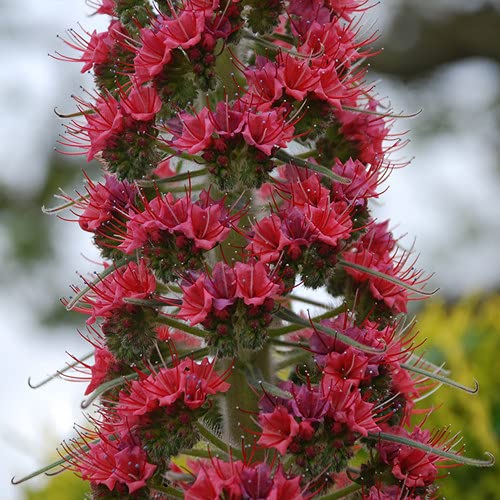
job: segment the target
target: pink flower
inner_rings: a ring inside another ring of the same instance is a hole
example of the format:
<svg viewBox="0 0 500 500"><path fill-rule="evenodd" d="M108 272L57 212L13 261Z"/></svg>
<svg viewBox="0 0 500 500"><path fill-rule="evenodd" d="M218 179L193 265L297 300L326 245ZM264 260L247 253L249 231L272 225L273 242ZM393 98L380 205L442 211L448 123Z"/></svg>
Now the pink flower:
<svg viewBox="0 0 500 500"><path fill-rule="evenodd" d="M205 17L203 11L195 10L184 10L173 19L164 17L160 24L160 33L164 36L165 44L172 49L177 48L181 48L185 49L194 46L200 41L205 25Z"/></svg>
<svg viewBox="0 0 500 500"><path fill-rule="evenodd" d="M86 124L73 121L66 125L66 137L60 143L64 146L86 150L88 161L92 160L96 155L104 150L112 139L116 137L124 128L124 123L123 116L118 103L114 97L110 95L98 96L95 104L91 104L75 97L80 111L85 116Z"/></svg>
<svg viewBox="0 0 500 500"><path fill-rule="evenodd" d="M248 248L252 255L258 258L260 262L267 263L274 262L278 260L284 248L290 243L290 240L281 229L282 221L278 215L273 214L257 222L253 225Z"/></svg>
<svg viewBox="0 0 500 500"><path fill-rule="evenodd" d="M234 270L235 270L237 286L236 296L242 298L246 305L250 305L259 306L263 304L267 298L271 298L279 292L280 286L270 279L266 266L261 262L246 264L248 263L236 262Z"/></svg>
<svg viewBox="0 0 500 500"><path fill-rule="evenodd" d="M378 185L378 170L375 168L367 168L363 163L358 160L349 159L344 164L337 158L334 165L331 170L337 174L350 179L350 184L336 184L335 195L336 199L361 205L366 205L367 199L378 197L377 189Z"/></svg>
<svg viewBox="0 0 500 500"><path fill-rule="evenodd" d="M121 390L117 407L117 411L120 416L124 417L128 420L135 416L140 416L148 413L154 410L158 407L158 399L155 394L152 393L148 384L148 380L151 376L144 381L132 381L130 388L126 391L122 391Z"/></svg>
<svg viewBox="0 0 500 500"><path fill-rule="evenodd" d="M278 69L276 64L268 61L261 56L258 56L256 61L257 67L252 69L246 69L245 74L248 85L247 93L244 98L248 105L254 105L263 111L267 111L271 108L272 104L278 100L283 94L283 84L278 78Z"/></svg>
<svg viewBox="0 0 500 500"><path fill-rule="evenodd" d="M182 365L171 368L161 368L158 373L150 375L143 383L143 387L160 406L169 406L174 404L182 396L183 392L184 375L182 369Z"/></svg>
<svg viewBox="0 0 500 500"><path fill-rule="evenodd" d="M144 86L133 83L131 91L127 94L122 94L120 103L124 112L132 117L134 120L147 122L153 120L158 112L161 110L162 102L155 88L151 86Z"/></svg>
<svg viewBox="0 0 500 500"><path fill-rule="evenodd" d="M389 131L386 121L383 116L371 115L371 114L343 110L336 113L337 118L342 125L340 131L346 139L353 142L359 151L358 159L365 163L373 165L378 165L383 158L384 154L384 141L388 135ZM370 111L377 111L378 102L371 100L366 108Z"/></svg>
<svg viewBox="0 0 500 500"><path fill-rule="evenodd" d="M105 347L96 347L94 357L94 365L91 366L91 380L85 391L84 395L87 395L91 393L105 381L109 374L118 363L113 354Z"/></svg>
<svg viewBox="0 0 500 500"><path fill-rule="evenodd" d="M89 449L81 455L77 454L74 458L76 470L81 474L82 478L96 484L104 484L112 491L118 483L126 485L130 494L146 486L148 480L153 474L158 466L147 462L147 453L138 445L129 445L120 447L118 442L103 436L97 443L89 443Z"/></svg>
<svg viewBox="0 0 500 500"><path fill-rule="evenodd" d="M324 358L324 379L328 385L332 384L332 387L342 387L348 381L356 386L364 379L366 370L368 365L368 358L363 354L349 346L343 353L331 352Z"/></svg>
<svg viewBox="0 0 500 500"><path fill-rule="evenodd" d="M155 169L153 170L153 174L159 177L160 178L164 178L173 176L177 173L171 168L170 163L170 159L168 158L159 163Z"/></svg>
<svg viewBox="0 0 500 500"><path fill-rule="evenodd" d="M283 473L281 468L278 468L278 470L274 476L274 484L266 499L267 500L304 500L309 497L303 496L300 484L300 477L286 478Z"/></svg>
<svg viewBox="0 0 500 500"><path fill-rule="evenodd" d="M295 420L293 416L289 414L287 409L282 406L276 406L272 413L263 413L259 414L259 422L262 428L262 432L257 444L266 448L274 448L278 450L281 455L285 455L288 447L292 440L299 432L299 425Z"/></svg>
<svg viewBox="0 0 500 500"><path fill-rule="evenodd" d="M181 230L188 219L191 203L190 197L187 195L179 199L175 199L171 192L164 195L159 195L150 201L142 199L145 208L143 212L129 214L130 219L127 223L127 229L123 242L118 246L126 253L131 254L137 249L143 247L148 244L154 244L160 241L162 236L162 231L172 235L177 230Z"/></svg>
<svg viewBox="0 0 500 500"><path fill-rule="evenodd" d="M403 481L406 487L411 488L428 486L434 482L438 475L438 470L435 464L439 459L439 456L413 447L409 445L390 443L381 441L378 446L383 461L393 467L391 470L394 477ZM410 435L403 427L391 428L391 432L420 442L426 444L431 444L432 439L429 430L422 430L417 426ZM433 441L432 445L437 445Z"/></svg>
<svg viewBox="0 0 500 500"><path fill-rule="evenodd" d="M225 220L226 210L221 204L217 203L206 207L202 207L196 204L191 205L188 220L177 229L186 237L193 240L195 247L204 250L209 250L226 238L230 230Z"/></svg>
<svg viewBox="0 0 500 500"><path fill-rule="evenodd" d="M115 0L91 0L93 1L88 3L96 9L95 13L98 14L105 14L110 16L114 16L115 2Z"/></svg>
<svg viewBox="0 0 500 500"><path fill-rule="evenodd" d="M86 306L74 307L75 310L89 314L88 324L94 323L97 317L109 317L113 311L127 306L123 299L128 298L144 299L150 296L156 289L156 280L153 274L151 273L143 260L138 263L130 262L126 266L117 269L96 284L86 283L92 290L88 293L79 301ZM78 288L74 290L78 293Z"/></svg>
<svg viewBox="0 0 500 500"><path fill-rule="evenodd" d="M137 188L126 180L122 181L118 181L116 177L109 175L105 175L105 184L99 183L96 184L89 179L86 188L87 196L80 196L80 198L74 201L74 208L82 210L78 220L80 226L84 231L97 232L104 224L112 219L119 212L126 213L130 208L134 206L137 193Z"/></svg>
<svg viewBox="0 0 500 500"><path fill-rule="evenodd" d="M214 125L209 118L209 110L204 108L194 116L192 116L186 113L181 114L180 117L183 126L182 133L179 137L173 140L172 144L181 150L191 154L195 154L205 149L210 144L212 140L211 136L214 131Z"/></svg>
<svg viewBox="0 0 500 500"><path fill-rule="evenodd" d="M148 28L142 28L140 31L140 37L142 45L137 51L137 54L134 59L134 68L135 70L134 77L139 84L149 81L162 72L164 66L170 62L172 58L171 53L171 47L166 44L164 36Z"/></svg>
<svg viewBox="0 0 500 500"><path fill-rule="evenodd" d="M224 379L224 375L220 376L214 371L215 361L209 361L206 357L200 363L197 363L190 359L183 362L180 367L183 371L183 382L184 402L187 407L191 409L196 409L204 404L208 395L214 395L220 392L227 392L231 386Z"/></svg>
<svg viewBox="0 0 500 500"><path fill-rule="evenodd" d="M204 321L211 310L213 298L211 294L207 290L205 284L205 276L201 275L196 281L195 283L189 286L181 286L183 292L182 305L178 316L187 320L192 326Z"/></svg>
<svg viewBox="0 0 500 500"><path fill-rule="evenodd" d="M305 215L311 226L316 238L320 241L332 247L337 247L339 240L346 240L350 237L352 228L352 222L346 209L344 203L329 203L326 207L317 208L313 206L309 205L304 206Z"/></svg>
<svg viewBox="0 0 500 500"><path fill-rule="evenodd" d="M211 276L207 276L204 282L205 288L212 297L213 298L212 307L219 311L235 303L237 286L235 271L228 265L222 262L217 262L212 270Z"/></svg>
<svg viewBox="0 0 500 500"><path fill-rule="evenodd" d="M288 144L294 137L294 126L286 122L282 113L276 110L259 113L247 112L246 117L246 126L242 133L245 140L248 144L254 146L265 154L269 156L275 148L286 148Z"/></svg>
<svg viewBox="0 0 500 500"><path fill-rule="evenodd" d="M98 33L94 30L89 41L86 49L81 56L80 60L85 63L81 70L82 74L83 73L91 69L96 65L104 63L108 60L110 49L113 45L113 41L108 32Z"/></svg>
<svg viewBox="0 0 500 500"><path fill-rule="evenodd" d="M286 93L299 101L303 100L305 96L317 86L319 82L319 78L310 70L308 59L299 59L294 57L287 53L285 54L280 53L277 59L278 63L278 77L283 86Z"/></svg>

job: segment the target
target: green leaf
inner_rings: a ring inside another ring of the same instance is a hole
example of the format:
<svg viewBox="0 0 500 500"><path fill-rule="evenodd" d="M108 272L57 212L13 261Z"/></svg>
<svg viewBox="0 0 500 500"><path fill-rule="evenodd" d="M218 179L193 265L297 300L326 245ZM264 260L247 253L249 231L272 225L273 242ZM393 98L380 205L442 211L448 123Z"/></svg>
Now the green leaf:
<svg viewBox="0 0 500 500"><path fill-rule="evenodd" d="M278 150L274 155L274 157L286 163L290 163L300 167L304 167L310 170L315 171L337 182L344 184L350 184L351 180L347 178L334 173L332 170L320 165L315 164L308 161L293 156L287 153L283 150Z"/></svg>
<svg viewBox="0 0 500 500"><path fill-rule="evenodd" d="M293 311L282 307L275 314L275 316L294 324L300 325L306 328L313 328L319 331L337 339L345 343L365 352L377 354L385 353L385 349L377 349L363 344L345 335L330 328L324 326L319 323L308 321L295 314Z"/></svg>
<svg viewBox="0 0 500 500"><path fill-rule="evenodd" d="M488 458L488 460L483 460L465 457L455 453L438 448L432 446L406 437L383 432L377 433L369 433L368 436L375 440L383 440L406 445L429 453L457 463L479 467L490 467L494 465L495 459L491 453L485 451L485 454Z"/></svg>
<svg viewBox="0 0 500 500"><path fill-rule="evenodd" d="M82 362L90 358L94 355L94 351L91 351L77 360L71 363L69 363L63 368L39 382L34 385L31 381L31 377L28 377L28 384L30 388L35 389L41 387L47 383L55 378L59 377L60 375L73 368Z"/></svg>
<svg viewBox="0 0 500 500"><path fill-rule="evenodd" d="M197 177L204 175L208 173L207 169L202 169L194 171L189 171L169 177L162 178L153 180L137 180L136 183L141 187L154 187L157 185L162 184L173 183Z"/></svg>
<svg viewBox="0 0 500 500"><path fill-rule="evenodd" d="M66 309L69 311L77 304L79 300L87 294L92 288L92 287L97 285L107 276L111 274L116 270L120 268L135 258L135 256L127 256L122 259L110 265L95 278L89 285L85 287L79 292L70 300L66 306Z"/></svg>
<svg viewBox="0 0 500 500"><path fill-rule="evenodd" d="M431 372L412 364L402 363L401 366L407 370L416 373L423 375L428 378L438 381L443 384L462 390L471 394L476 394L479 390L479 386L478 382L474 379L474 388L471 388L459 383L440 374L435 372Z"/></svg>
<svg viewBox="0 0 500 500"><path fill-rule="evenodd" d="M431 296L435 294L438 290L437 289L431 292L427 292L423 290L414 287L395 277L387 275L381 272L374 269L370 268L354 263L348 262L341 258L338 258L338 262L344 267L354 269L365 273L382 279L400 286L409 291L422 295L427 296Z"/></svg>

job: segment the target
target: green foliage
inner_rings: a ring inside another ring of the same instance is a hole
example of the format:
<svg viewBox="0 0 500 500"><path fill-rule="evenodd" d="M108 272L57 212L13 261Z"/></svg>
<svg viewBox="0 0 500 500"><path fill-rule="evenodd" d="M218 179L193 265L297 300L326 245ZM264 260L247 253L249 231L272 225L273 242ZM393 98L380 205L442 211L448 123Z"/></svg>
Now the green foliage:
<svg viewBox="0 0 500 500"><path fill-rule="evenodd" d="M427 348L427 358L439 364L445 361L454 378L462 383L471 384L474 378L479 382L481 396L474 396L449 387L443 387L422 403L426 407L440 407L439 411L433 412L428 421L429 426L443 427L449 425L454 432L462 428L466 446L466 454L471 456L480 455L485 449L498 456L500 445L500 374L497 357L500 351L500 294L487 297L472 297L464 299L450 307L439 301L429 304L419 316L419 329L423 337L428 337ZM470 467L457 468L452 471L452 480L443 481L440 487L440 496L450 499L470 500L485 499L500 499L500 491L498 485L498 466L490 469L477 469Z"/></svg>

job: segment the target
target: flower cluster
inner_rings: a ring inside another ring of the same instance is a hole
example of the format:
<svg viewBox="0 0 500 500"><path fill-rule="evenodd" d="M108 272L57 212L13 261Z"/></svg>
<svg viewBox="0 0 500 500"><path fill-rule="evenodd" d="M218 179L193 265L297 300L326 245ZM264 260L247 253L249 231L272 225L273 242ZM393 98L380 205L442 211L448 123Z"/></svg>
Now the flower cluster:
<svg viewBox="0 0 500 500"><path fill-rule="evenodd" d="M368 7L365 0L93 0L96 13L112 18L105 33L70 31L66 43L77 55L56 57L77 62L94 73L96 90L76 99L77 109L60 141L70 152L100 161L105 177L101 182L91 180L74 196L63 194L64 204L85 232L91 233L103 259L103 271L73 287L74 296L63 300L66 307L88 315L86 339L93 345L94 364L76 358L72 365L81 375L66 378L89 380L84 407L100 397L97 415L61 452L66 465L92 484L92 498L268 499L277 500L345 497L369 499L433 498L438 468L452 461L490 466L490 461L467 459L446 432L431 433L411 424L420 400L441 382L474 391L451 381L443 370L415 354L415 335L402 319L409 301L426 295L424 275L416 269L411 253L401 250L387 222L378 222L371 214L371 199L378 198L392 165L389 153L401 144L389 131L394 117L382 111L366 79L365 59L371 56L372 37L363 36L359 14ZM314 297L302 297L293 291L300 284L310 291L321 288L339 305L335 309ZM320 316L295 314L291 307L300 302L325 309Z"/></svg>

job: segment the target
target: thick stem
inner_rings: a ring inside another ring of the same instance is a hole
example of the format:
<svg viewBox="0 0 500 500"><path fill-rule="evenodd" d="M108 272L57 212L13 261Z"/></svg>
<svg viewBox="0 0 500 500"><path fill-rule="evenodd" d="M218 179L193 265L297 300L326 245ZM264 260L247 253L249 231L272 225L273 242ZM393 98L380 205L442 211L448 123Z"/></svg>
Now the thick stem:
<svg viewBox="0 0 500 500"><path fill-rule="evenodd" d="M258 412L258 403L260 396L249 383L249 377L257 382L261 380L272 383L273 376L271 348L268 343L263 349L255 352L242 352L235 362L233 371L228 380L232 387L224 395L221 402L223 417L223 429L224 439L237 446L244 438L245 444L250 444L256 439L259 429L255 422Z"/></svg>

